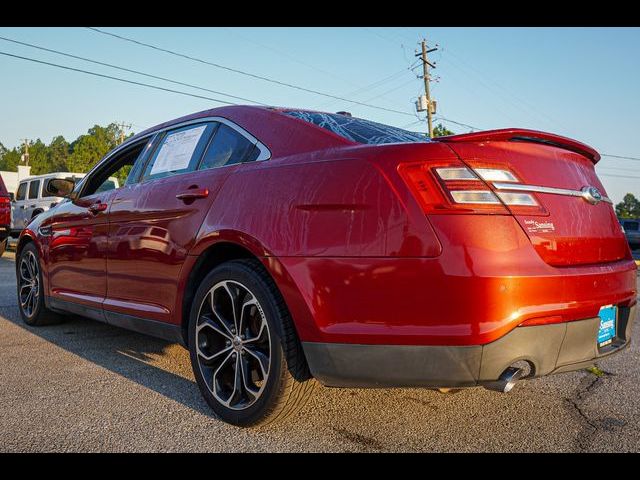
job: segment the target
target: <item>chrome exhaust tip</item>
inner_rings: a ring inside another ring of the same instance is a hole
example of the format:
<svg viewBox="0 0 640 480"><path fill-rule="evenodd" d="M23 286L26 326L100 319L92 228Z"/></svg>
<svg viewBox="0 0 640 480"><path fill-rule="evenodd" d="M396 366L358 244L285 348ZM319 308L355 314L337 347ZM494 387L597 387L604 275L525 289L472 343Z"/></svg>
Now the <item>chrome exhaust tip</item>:
<svg viewBox="0 0 640 480"><path fill-rule="evenodd" d="M483 386L487 389L504 393L510 392L518 381L526 375L525 369L514 367L508 367L501 375L497 381L484 384Z"/></svg>

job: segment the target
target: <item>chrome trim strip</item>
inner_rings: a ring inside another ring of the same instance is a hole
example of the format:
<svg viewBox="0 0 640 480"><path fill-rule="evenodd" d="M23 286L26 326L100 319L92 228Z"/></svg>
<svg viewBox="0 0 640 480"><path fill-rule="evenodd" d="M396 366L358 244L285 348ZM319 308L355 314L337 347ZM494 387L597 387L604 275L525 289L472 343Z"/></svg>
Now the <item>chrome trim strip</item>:
<svg viewBox="0 0 640 480"><path fill-rule="evenodd" d="M504 190L519 191L544 193L585 198L585 192L578 190L564 189L560 188L531 185L518 184L499 182L493 182L494 188L498 190ZM613 204L612 200L607 197L603 196L602 197L601 201L606 203Z"/></svg>

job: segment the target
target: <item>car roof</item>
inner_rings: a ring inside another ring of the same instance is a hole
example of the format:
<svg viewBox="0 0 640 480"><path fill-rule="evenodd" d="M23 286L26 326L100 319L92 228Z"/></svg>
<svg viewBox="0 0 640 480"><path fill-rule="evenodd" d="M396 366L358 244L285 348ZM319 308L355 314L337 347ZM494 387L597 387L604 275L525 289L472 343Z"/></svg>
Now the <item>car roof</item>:
<svg viewBox="0 0 640 480"><path fill-rule="evenodd" d="M301 111L312 111L303 109L265 106L233 105L205 110L174 119L151 127L135 135L126 141L121 147L134 143L140 139L156 132L185 122L212 117L219 117L224 118L244 128L268 147L273 155L282 156L308 151L355 144L354 143L329 131L285 114L283 113L290 110Z"/></svg>

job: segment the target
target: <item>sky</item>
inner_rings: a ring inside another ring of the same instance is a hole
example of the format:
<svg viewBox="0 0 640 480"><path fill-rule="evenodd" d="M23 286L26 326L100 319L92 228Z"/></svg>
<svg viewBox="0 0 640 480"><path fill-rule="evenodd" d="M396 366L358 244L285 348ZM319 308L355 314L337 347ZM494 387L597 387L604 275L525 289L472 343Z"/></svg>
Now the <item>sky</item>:
<svg viewBox="0 0 640 480"><path fill-rule="evenodd" d="M499 28L401 27L259 28L255 27L175 28L97 27L103 30L231 68L383 108L373 108L286 87L169 54L83 28L0 28L0 37L20 41L220 92L212 93L58 55L0 39L0 52L8 53L235 103L250 103L223 95L228 94L271 105L334 111L346 110L357 116L417 131L426 131L425 115L416 113L414 103L423 88L414 54L424 36L430 47L439 46L429 59L436 62L430 94L437 102L437 119L456 133L496 128L519 127L548 131L580 140L596 148L600 153L640 158L640 88L640 28ZM96 124L105 125L115 121L132 124L132 133L182 115L222 105L211 100L161 91L0 55L0 142L11 149L25 138L47 142L59 134L71 141ZM596 169L610 197L617 203L628 191L640 198L640 161L603 157Z"/></svg>

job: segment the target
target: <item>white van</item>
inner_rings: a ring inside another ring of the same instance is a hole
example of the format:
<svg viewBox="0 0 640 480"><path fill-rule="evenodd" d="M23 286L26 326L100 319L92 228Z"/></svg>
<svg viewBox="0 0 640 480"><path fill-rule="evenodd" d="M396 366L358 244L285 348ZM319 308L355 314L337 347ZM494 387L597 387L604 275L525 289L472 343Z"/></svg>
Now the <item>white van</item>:
<svg viewBox="0 0 640 480"><path fill-rule="evenodd" d="M29 177L21 181L15 194L11 209L12 214L11 227L11 236L16 238L29 222L37 215L51 208L61 201L63 197L52 196L47 190L47 186L50 180L56 178L64 178L77 182L86 175L84 173L62 172L56 172L47 174ZM119 181L114 177L109 177L109 181L103 185L103 190L119 188Z"/></svg>

